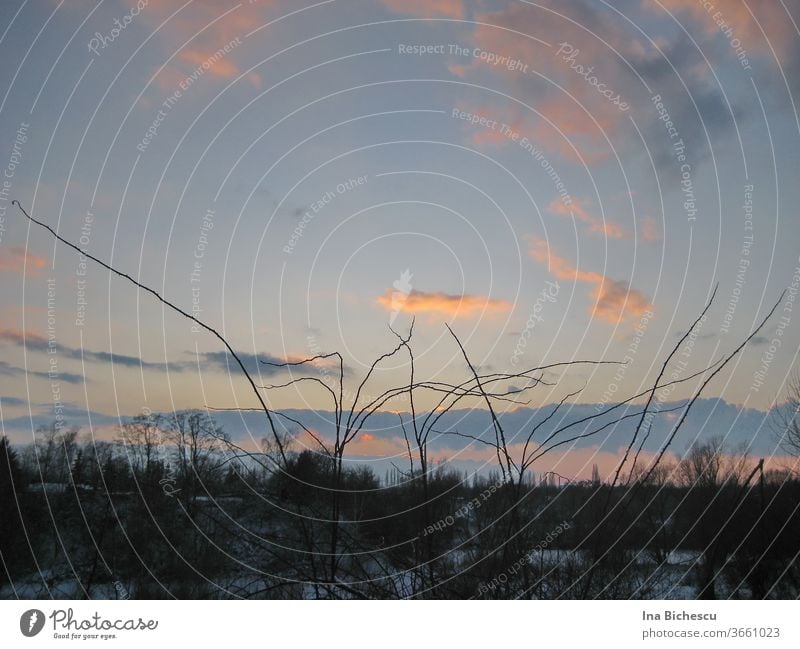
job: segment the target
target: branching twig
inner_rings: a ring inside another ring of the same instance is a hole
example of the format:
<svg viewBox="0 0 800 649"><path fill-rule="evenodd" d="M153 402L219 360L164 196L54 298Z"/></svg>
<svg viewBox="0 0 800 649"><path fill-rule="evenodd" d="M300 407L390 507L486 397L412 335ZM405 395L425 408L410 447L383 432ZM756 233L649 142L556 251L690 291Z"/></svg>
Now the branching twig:
<svg viewBox="0 0 800 649"><path fill-rule="evenodd" d="M270 427L282 457L285 461L285 453L276 430L270 409L261 395L255 382L251 376L242 360L225 338L215 329L179 307L165 298L153 289L137 281L129 275L118 270L76 245L62 237L51 227L29 215L17 200L13 200L11 205L16 205L29 221L50 232L56 239L87 258L97 263L114 274L126 280L155 297L160 302L182 316L190 320L217 338L225 347L237 363L250 385L253 392L267 417Z"/></svg>

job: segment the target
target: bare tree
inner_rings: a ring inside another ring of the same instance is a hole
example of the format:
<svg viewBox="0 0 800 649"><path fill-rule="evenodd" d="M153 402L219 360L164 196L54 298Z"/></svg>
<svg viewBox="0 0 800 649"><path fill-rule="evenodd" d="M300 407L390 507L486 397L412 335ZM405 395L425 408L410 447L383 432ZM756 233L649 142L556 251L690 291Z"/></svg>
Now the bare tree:
<svg viewBox="0 0 800 649"><path fill-rule="evenodd" d="M678 482L688 489L688 494L684 501L684 507L691 508L691 515L695 522L689 530L697 537L701 550L701 555L695 563L698 573L698 589L700 599L715 599L717 592L717 579L732 547L726 531L743 495L738 487L747 486L756 470L763 466L763 462L758 464L752 473L744 480L743 473L747 464L746 452L736 454L726 453L723 438L713 437L707 441L694 443L677 467Z"/></svg>
<svg viewBox="0 0 800 649"><path fill-rule="evenodd" d="M791 456L800 458L800 373L795 372L789 381L786 401L775 409L773 424L778 441L784 451Z"/></svg>
<svg viewBox="0 0 800 649"><path fill-rule="evenodd" d="M217 426L208 414L197 411L175 412L167 421L168 436L175 448L174 452L177 468L176 491L191 517L194 512L195 503L203 484L207 482L214 467L216 453L222 444L227 441L227 436L221 428Z"/></svg>
<svg viewBox="0 0 800 649"><path fill-rule="evenodd" d="M664 362L651 387L616 404L568 423L555 422L559 409L580 391L565 395L544 420L523 430L506 430L501 411L503 404L526 405L526 392L540 385L552 386L546 375L584 365L612 365L614 361L578 360L541 366L514 373L480 373L456 333L447 327L466 364L469 378L459 383L417 380L412 343L414 322L405 335L393 331L397 344L376 358L352 391L346 391L344 359L338 352L322 353L303 360L282 363L260 362L290 374L287 381L269 385L259 385L230 343L216 330L149 288L58 235L53 229L20 209L31 222L47 230L58 240L151 295L173 311L190 320L219 340L237 363L266 418L269 443L257 451L246 450L200 416L176 416L171 423L143 415L123 425L123 438L141 472L148 474L160 464L156 452L164 426L170 428L182 477L193 480L188 490L194 502L199 480L217 443L223 442L229 455L223 463L249 461L277 479L270 481L278 493L260 494L280 502L272 508L292 517L305 548L301 562L281 550L288 538L285 524L271 527L274 540L252 530L232 530L231 537L255 556L268 556L269 568L292 572L284 583L264 583L263 592L284 588L291 593L303 593L303 584L312 584L317 597L407 596L407 584L399 580L381 547L368 542L358 534L359 507L346 507L349 489L371 488L371 477L348 471L345 460L350 445L367 429L370 419L392 401L407 396L411 411L408 419L399 417L411 468L405 477L421 486L417 504L428 527L433 521L428 442L430 435L441 433L468 438L493 450L499 469L499 512L477 531L470 529L459 549L483 534L488 544L471 553L475 564L489 570L516 568L530 543L526 538L536 517L523 511L533 464L557 449L597 435L631 418L637 422L627 448L610 484L594 487L588 503L581 506L593 516L595 532L582 542L590 547L591 563L587 569L561 578L558 596L589 595L596 569L611 555L625 534L617 528L637 491L662 475L661 462L693 406L709 384L762 328L780 302L733 351L692 375L662 383L669 362L709 309L714 296ZM332 414L325 431L317 431L294 415L268 407L266 394L300 387L321 390L332 405ZM449 570L431 535L427 536L413 568L411 595L434 597L444 593L464 566ZM447 428L447 415L457 407L483 407L491 422L485 434L476 436ZM409 381L367 397L380 366L404 351L408 356ZM636 464L652 430L653 417L676 410L683 410L656 454L644 470ZM683 472L719 484L718 448L698 449ZM658 392L699 377L700 386L686 403L667 410L653 407ZM293 374L321 363L334 363L336 370L332 386L320 377ZM315 452L292 453L291 440L304 435L312 441ZM422 392L434 395L435 406L419 414L415 396ZM521 571L523 592L536 587L525 570ZM213 522L222 528L227 524L222 516ZM631 404L645 396L643 409ZM223 409L214 404L203 404L211 409ZM591 506L598 496L601 506ZM604 533L613 529L613 538Z"/></svg>
<svg viewBox="0 0 800 649"><path fill-rule="evenodd" d="M165 418L159 414L140 414L123 423L119 432L118 441L125 450L129 463L137 477L148 479L153 477L159 456L159 448L163 441L165 434L164 429L166 425Z"/></svg>

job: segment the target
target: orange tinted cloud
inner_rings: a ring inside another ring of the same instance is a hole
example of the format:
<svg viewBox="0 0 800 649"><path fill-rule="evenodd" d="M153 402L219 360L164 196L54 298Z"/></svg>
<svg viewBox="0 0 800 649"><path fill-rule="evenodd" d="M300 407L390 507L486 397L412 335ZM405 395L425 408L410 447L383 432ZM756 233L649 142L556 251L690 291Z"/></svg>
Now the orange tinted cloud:
<svg viewBox="0 0 800 649"><path fill-rule="evenodd" d="M31 276L37 276L47 263L47 259L33 254L24 247L10 247L6 248L0 248L0 272L26 273Z"/></svg>
<svg viewBox="0 0 800 649"><path fill-rule="evenodd" d="M466 123L464 127L471 135L470 140L477 145L509 145L520 146L523 136L536 147L559 155L574 162L591 164L606 159L609 155L608 145L605 140L604 132L611 139L615 126L613 119L599 111L588 112L575 103L574 99L568 95L561 94L542 97L531 103L533 110L515 104L502 109L499 105L471 107L465 105L460 107L468 112L494 120L498 123L498 127L493 129ZM457 71L463 76L468 75L469 69L457 65ZM511 134L501 131L500 124L505 124L510 128Z"/></svg>
<svg viewBox="0 0 800 649"><path fill-rule="evenodd" d="M139 14L139 18L155 29L171 52L176 44L188 41L170 65L160 73L158 82L164 89L173 88L196 68L206 64L208 74L222 78L237 77L241 72L235 61L237 44L231 45L238 37L244 42L245 35L269 21L268 10L276 3L272 0L261 0L257 3L222 3L215 0L195 0L182 10L177 11L185 4L184 0L160 0L151 3ZM221 56L217 53L227 46L231 50ZM134 6L138 0L128 0L129 6ZM256 78L249 78L252 84L256 84Z"/></svg>
<svg viewBox="0 0 800 649"><path fill-rule="evenodd" d="M570 480L585 480L591 477L593 464L597 464L602 481L612 477L624 453L624 449L606 450L593 447L569 447L563 451L555 450L548 453L534 463L531 470L541 477L545 472L554 471ZM497 454L494 449L476 444L472 444L465 449L446 448L429 451L429 458L431 462L462 461L482 462L491 465L497 464ZM642 451L636 466L648 466L657 455L647 451ZM513 459L521 458L524 448L523 444L509 444L509 453ZM675 460L673 454L667 454L665 461ZM526 452L530 453L538 450L529 447ZM626 467L630 466L630 459Z"/></svg>
<svg viewBox="0 0 800 649"><path fill-rule="evenodd" d="M542 115L528 130L528 136L542 148L557 154L568 160L581 164L591 164L605 160L609 157L610 151L606 138L613 139L615 124L611 120L604 118L601 112L594 110L590 113L576 104L574 98L563 94L537 104L537 108ZM519 117L520 122L525 118Z"/></svg>
<svg viewBox="0 0 800 649"><path fill-rule="evenodd" d="M559 53L559 41L571 43L579 53L578 62L585 67L592 66L594 75L610 88L625 89L631 81L629 70L622 73L607 45L613 46L624 55L637 47L629 35L622 35L618 26L594 19L594 11L573 0L545 0L536 7L514 3L501 10L478 15L471 39L479 52L493 55L492 60L504 57L534 69L537 74L524 73L513 67L490 64L488 56L469 59L469 65L458 62L452 72L466 78L470 73L502 75L512 90L509 94L528 105L510 102L500 112L496 101L488 111L496 119L509 125L519 138L526 137L538 147L573 161L592 163L607 159L611 152L606 138L612 141L619 128L628 122L625 114L612 104L585 78L574 71ZM512 139L489 132L475 135L476 144L513 143ZM591 30L580 28L591 21Z"/></svg>
<svg viewBox="0 0 800 649"><path fill-rule="evenodd" d="M407 448L404 439L400 437L378 437L369 433L360 433L348 446L348 455L366 457L380 457L384 458L391 457L402 458L402 461L407 461ZM412 453L414 448L412 445Z"/></svg>
<svg viewBox="0 0 800 649"><path fill-rule="evenodd" d="M613 324L639 319L653 308L648 298L638 290L632 288L624 281L611 279L599 273L591 271L581 271L572 265L569 261L553 252L546 241L532 237L529 250L531 257L538 262L547 265L551 273L559 279L585 282L594 286L590 294L593 304L586 309L592 316Z"/></svg>
<svg viewBox="0 0 800 649"><path fill-rule="evenodd" d="M585 480L591 477L593 464L597 464L601 480L609 480L614 474L625 452L625 448L605 449L594 445L590 447L577 447L571 446L549 452L536 461L530 469L540 476L549 471L554 471L571 480ZM407 448L404 438L399 435L379 436L364 432L358 435L347 447L347 456L352 457L367 457L396 458L398 466L407 463ZM476 462L490 466L497 464L497 454L494 449L478 443L471 443L465 447L447 446L428 450L428 457L430 462ZM797 458L775 455L765 461L767 468L797 470L800 462ZM534 453L539 449L519 443L509 443L509 454L517 461L524 452ZM638 471L648 468L659 454L643 449L636 464ZM297 437L303 446L319 452L319 445L306 434ZM673 468L680 457L672 453L666 453L662 466L667 469ZM632 458L629 458L621 475L626 477L632 466ZM412 444L412 453L416 454L416 448ZM324 436L315 433L319 438Z"/></svg>
<svg viewBox="0 0 800 649"><path fill-rule="evenodd" d="M468 67L461 64L452 64L448 66L448 70L457 76L461 77L465 77L468 71Z"/></svg>
<svg viewBox="0 0 800 649"><path fill-rule="evenodd" d="M13 328L11 329L4 329L0 330L0 340L21 345L26 342L39 343L43 343L47 342L45 337L32 331L25 331Z"/></svg>
<svg viewBox="0 0 800 649"><path fill-rule="evenodd" d="M347 445L347 455L353 457L407 457L407 447L403 438L395 436L380 436L367 432L361 432ZM300 446L316 452L321 452L319 440L328 448L333 448L333 442L329 436L317 431L313 431L314 438L304 431L297 435L296 439Z"/></svg>
<svg viewBox="0 0 800 649"><path fill-rule="evenodd" d="M578 199L573 198L571 204L567 205L559 199L553 200L548 206L548 210L552 213L564 217L573 217L584 223L588 226L588 232L594 234L601 234L607 237L617 239L624 239L629 238L629 234L626 230L614 223L596 217L589 213L585 207L583 202Z"/></svg>
<svg viewBox="0 0 800 649"><path fill-rule="evenodd" d="M599 318L613 324L628 320L636 320L652 310L652 305L645 295L629 286L626 282L603 277L603 281L596 285L591 297L595 300L595 305L590 311Z"/></svg>
<svg viewBox="0 0 800 649"><path fill-rule="evenodd" d="M473 58L467 66L461 65L450 70L462 77L472 72L480 74L487 70L496 75L502 75L514 90L511 94L535 108L542 117L520 105L511 104L511 120L517 123L516 130L541 147L570 159L579 157L588 163L603 160L611 154L607 138L611 141L628 122L626 114L610 101L574 67L584 70L591 66L593 77L607 89L620 94L620 100L629 103L635 98L626 96L626 90L640 88L629 68L618 60L615 50L626 60L639 61L647 51L620 21L608 20L606 14L576 0L543 0L534 6L509 2L503 9L478 15L471 39L480 51L531 66L537 74L523 73L511 66L491 65L488 58ZM569 63L559 51L561 43L569 44L576 52L575 61Z"/></svg>
<svg viewBox="0 0 800 649"><path fill-rule="evenodd" d="M595 272L580 271L564 258L559 256L552 252L546 241L536 238L531 238L529 250L530 255L538 262L547 265L551 273L557 278L567 281L572 280L598 284L602 283L604 276Z"/></svg>
<svg viewBox="0 0 800 649"><path fill-rule="evenodd" d="M209 64L208 70L210 74L222 77L236 77L239 73L239 68L228 58L219 57L214 62ZM212 60L208 52L194 49L185 49L180 52L179 57L181 60L191 64L196 67L201 66L208 61Z"/></svg>
<svg viewBox="0 0 800 649"><path fill-rule="evenodd" d="M644 242L656 242L661 240L663 235L659 224L654 217L646 216L643 221L642 233L641 237Z"/></svg>
<svg viewBox="0 0 800 649"><path fill-rule="evenodd" d="M389 312L402 312L415 315L443 315L450 318L469 317L482 313L491 314L505 313L512 309L512 304L504 300L493 299L486 296L462 295L452 295L440 292L430 293L414 290L406 294L392 289L387 289L385 294L377 298L376 302Z"/></svg>
<svg viewBox="0 0 800 649"><path fill-rule="evenodd" d="M570 97L563 95L559 97L541 98L532 105L536 112L514 104L504 108L499 105L485 106L472 106L460 102L459 109L497 122L495 129L464 122L464 129L469 135L470 141L479 146L492 145L522 146L523 138L527 138L529 144L539 150L555 153L574 162L591 164L606 159L609 153L599 143L603 138L600 128L609 129L611 124L602 120L602 116L595 114L589 115L573 102ZM458 72L466 75L470 69L462 66L456 66ZM511 132L500 129L503 124L507 125Z"/></svg>
<svg viewBox="0 0 800 649"><path fill-rule="evenodd" d="M264 10L272 7L276 3L270 0L262 0L257 3L243 3L238 7L232 3L223 3L216 0L195 0L176 14L174 13L184 5L186 0L160 0L151 3L141 12L140 17L161 28L160 33L167 37L180 33L184 40L193 37L193 46L203 46L211 53L237 37L241 37L267 22ZM139 0L127 0L130 6L135 6Z"/></svg>
<svg viewBox="0 0 800 649"><path fill-rule="evenodd" d="M383 0L383 4L391 11L395 13L412 15L424 18L440 17L457 18L463 18L464 14L464 5L462 0Z"/></svg>
<svg viewBox="0 0 800 649"><path fill-rule="evenodd" d="M507 124L513 132L521 134L526 125L513 110L504 110L495 105L489 106L474 106L460 101L457 105L459 109L470 114L486 120L495 124L494 129L478 124L474 125L464 120L464 128L470 135L469 139L478 146L487 145L501 145L512 141L507 132L501 131L500 125ZM463 66L459 66L464 70Z"/></svg>

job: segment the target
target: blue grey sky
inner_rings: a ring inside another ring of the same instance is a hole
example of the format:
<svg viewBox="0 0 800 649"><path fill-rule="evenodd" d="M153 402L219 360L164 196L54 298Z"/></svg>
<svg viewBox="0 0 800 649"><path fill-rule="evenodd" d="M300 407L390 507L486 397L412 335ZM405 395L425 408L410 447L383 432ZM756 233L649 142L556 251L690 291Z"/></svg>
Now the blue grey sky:
<svg viewBox="0 0 800 649"><path fill-rule="evenodd" d="M61 234L160 292L218 329L247 357L282 360L339 350L353 382L396 341L388 326L405 331L414 316L417 372L432 380L462 380L468 371L444 324L456 330L476 365L501 371L575 359L628 360L624 370L578 368L531 394L534 406L551 403L580 387L579 403L590 404L635 394L652 381L670 349L720 284L715 303L685 354L686 372L703 368L737 346L787 289L776 315L740 357L710 385L706 395L765 412L781 399L797 358L800 230L797 226L800 55L798 2L744 4L738 0L637 2L349 1L74 0L8 1L1 5L0 164L6 185L0 200L1 416L16 421L53 400L113 417L151 410L255 404L239 373L232 372L217 340L29 225L9 202L14 198ZM325 393L307 387L271 393L271 406L328 410ZM382 365L369 388L375 394L407 378L404 358ZM670 399L688 397L697 382L676 389ZM263 366L263 382L278 382L281 376ZM325 365L307 371L327 377Z"/></svg>

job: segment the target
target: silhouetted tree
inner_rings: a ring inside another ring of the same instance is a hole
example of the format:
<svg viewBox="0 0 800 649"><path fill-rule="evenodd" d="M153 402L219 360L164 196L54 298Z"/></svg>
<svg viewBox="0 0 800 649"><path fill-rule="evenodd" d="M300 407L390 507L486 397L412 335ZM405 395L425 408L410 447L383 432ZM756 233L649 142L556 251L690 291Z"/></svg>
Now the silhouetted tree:
<svg viewBox="0 0 800 649"><path fill-rule="evenodd" d="M20 494L24 487L21 470L16 451L11 447L8 438L4 436L0 440L0 582L4 583L12 580L12 576L19 567L20 561L27 543L20 514Z"/></svg>

